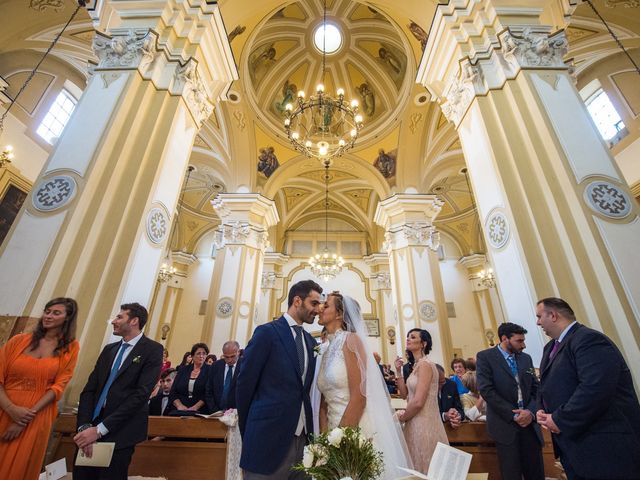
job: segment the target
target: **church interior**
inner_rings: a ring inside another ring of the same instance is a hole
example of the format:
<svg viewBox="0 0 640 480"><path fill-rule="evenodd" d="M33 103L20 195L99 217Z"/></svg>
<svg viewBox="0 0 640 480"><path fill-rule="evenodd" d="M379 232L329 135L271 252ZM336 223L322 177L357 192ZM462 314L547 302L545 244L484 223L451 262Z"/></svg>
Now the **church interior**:
<svg viewBox="0 0 640 480"><path fill-rule="evenodd" d="M5 25L0 34L0 112L5 112L0 140L3 151L0 172L0 342L34 324L50 297L74 296L80 307L77 337L81 346L76 372L64 395L73 405L102 347L113 339L110 321L122 303L136 301L150 308L146 335L164 344L174 364L197 342L204 342L218 355L224 342L233 338L244 348L256 326L278 317L286 309L288 288L300 279L316 279L327 293L336 289L357 299L363 309L372 347L389 364L403 354L406 331L418 325L434 337L433 359L447 368L454 357L468 358L496 343L498 324L509 320L527 328L527 352L539 363L546 338L535 322L536 300L553 295L568 299L582 323L605 332L617 343L631 366L640 363L640 205L640 4L635 0L450 0L445 3L420 0L152 0L92 0L67 23L78 4L70 0L0 1ZM353 147L325 161L295 149L284 124L288 103L297 104L300 89L309 97L320 82L329 96L342 87L345 99L357 99L362 126ZM342 257L343 263L322 277L311 269L309 257L326 252ZM319 44L316 34L325 23L333 28ZM61 31L54 48L38 63Z"/></svg>

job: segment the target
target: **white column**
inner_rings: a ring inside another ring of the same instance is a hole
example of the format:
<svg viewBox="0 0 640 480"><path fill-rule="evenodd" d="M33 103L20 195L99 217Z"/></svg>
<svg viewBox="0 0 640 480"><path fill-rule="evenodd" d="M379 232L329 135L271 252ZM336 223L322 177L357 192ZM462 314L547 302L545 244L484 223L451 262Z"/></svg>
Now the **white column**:
<svg viewBox="0 0 640 480"><path fill-rule="evenodd" d="M264 254L268 244L268 229L279 221L277 210L273 201L256 193L219 194L211 203L223 222L219 228L217 241L218 251L214 268L205 318L203 336L213 351L221 350L223 343L228 340L235 340L245 346L257 323L261 323L259 317L260 313L258 304L260 300Z"/></svg>
<svg viewBox="0 0 640 480"><path fill-rule="evenodd" d="M397 315L400 331L395 333L403 343L407 333L411 328L425 328L431 334L433 341L433 349L430 355L433 360L439 363L450 358L452 350L450 332L447 323L446 307L437 255L428 245L436 239L430 235L434 232L433 222L442 208L442 203L436 195L416 194L396 194L379 203L375 215L375 222L385 229L385 248L388 254L394 305L394 319Z"/></svg>
<svg viewBox="0 0 640 480"><path fill-rule="evenodd" d="M561 29L575 6L558 1L525 2L507 9L492 0L454 0L438 7L417 79L440 101L444 113L457 128L467 164L506 317L528 329L528 350L538 364L546 338L536 326L534 305L540 297L561 296L572 305L580 321L605 332L619 345L630 364L640 364L640 257L635 253L640 239L640 212L618 168L594 126L563 61L568 43Z"/></svg>
<svg viewBox="0 0 640 480"><path fill-rule="evenodd" d="M97 33L92 44L99 61L92 69L93 75L66 128L36 181L13 231L0 254L0 302L8 313L19 315L36 315L50 298L62 295L74 297L79 301L79 338L82 346L77 370L67 393L73 398L79 393L102 345L110 336L109 320L123 302L138 301L148 307L195 134L212 112L213 105L237 76L218 6L203 0L146 1L106 0L97 3L96 9L90 11Z"/></svg>

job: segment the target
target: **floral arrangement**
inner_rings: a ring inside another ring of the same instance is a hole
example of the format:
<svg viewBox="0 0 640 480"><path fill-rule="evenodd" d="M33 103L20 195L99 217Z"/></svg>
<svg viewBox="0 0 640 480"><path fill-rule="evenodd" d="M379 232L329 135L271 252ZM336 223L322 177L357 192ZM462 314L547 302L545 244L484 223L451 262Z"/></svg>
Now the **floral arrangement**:
<svg viewBox="0 0 640 480"><path fill-rule="evenodd" d="M293 467L294 470L303 471L309 476L317 480L374 480L381 476L384 469L382 453L376 450L371 440L362 435L359 428L346 427L342 428L338 427L328 432L314 437L312 442L304 448L303 462Z"/></svg>

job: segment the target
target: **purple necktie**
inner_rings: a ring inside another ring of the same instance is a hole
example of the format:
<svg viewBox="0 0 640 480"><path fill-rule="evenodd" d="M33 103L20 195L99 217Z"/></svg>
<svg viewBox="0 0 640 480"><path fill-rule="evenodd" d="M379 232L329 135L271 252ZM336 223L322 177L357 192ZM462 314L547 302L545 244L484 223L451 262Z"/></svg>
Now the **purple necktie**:
<svg viewBox="0 0 640 480"><path fill-rule="evenodd" d="M550 350L549 358L549 362L552 362L558 351L560 346L560 341L559 343L556 339L554 343L554 344L551 351Z"/></svg>

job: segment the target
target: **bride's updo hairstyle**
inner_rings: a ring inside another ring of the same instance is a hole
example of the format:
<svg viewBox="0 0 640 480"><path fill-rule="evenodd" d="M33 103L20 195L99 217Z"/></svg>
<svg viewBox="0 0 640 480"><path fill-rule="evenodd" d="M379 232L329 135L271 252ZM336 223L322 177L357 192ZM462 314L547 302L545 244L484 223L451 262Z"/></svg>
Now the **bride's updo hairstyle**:
<svg viewBox="0 0 640 480"><path fill-rule="evenodd" d="M409 334L413 332L419 332L420 337L421 341L425 342L425 345L423 349L423 354L427 356L432 349L433 345L432 338L428 331L423 329L417 328L413 328L407 332L407 339ZM412 352L408 350L406 352L407 354L408 362L410 366L410 372L412 371L415 363L415 359Z"/></svg>
<svg viewBox="0 0 640 480"><path fill-rule="evenodd" d="M349 298L350 302L350 309L348 314L345 310L345 297L338 291L332 291L327 297L333 296L336 310L342 317L342 329L346 331L356 333L356 328L354 322L357 320L349 318L349 313L350 313L358 317L360 316L360 305L353 299Z"/></svg>

